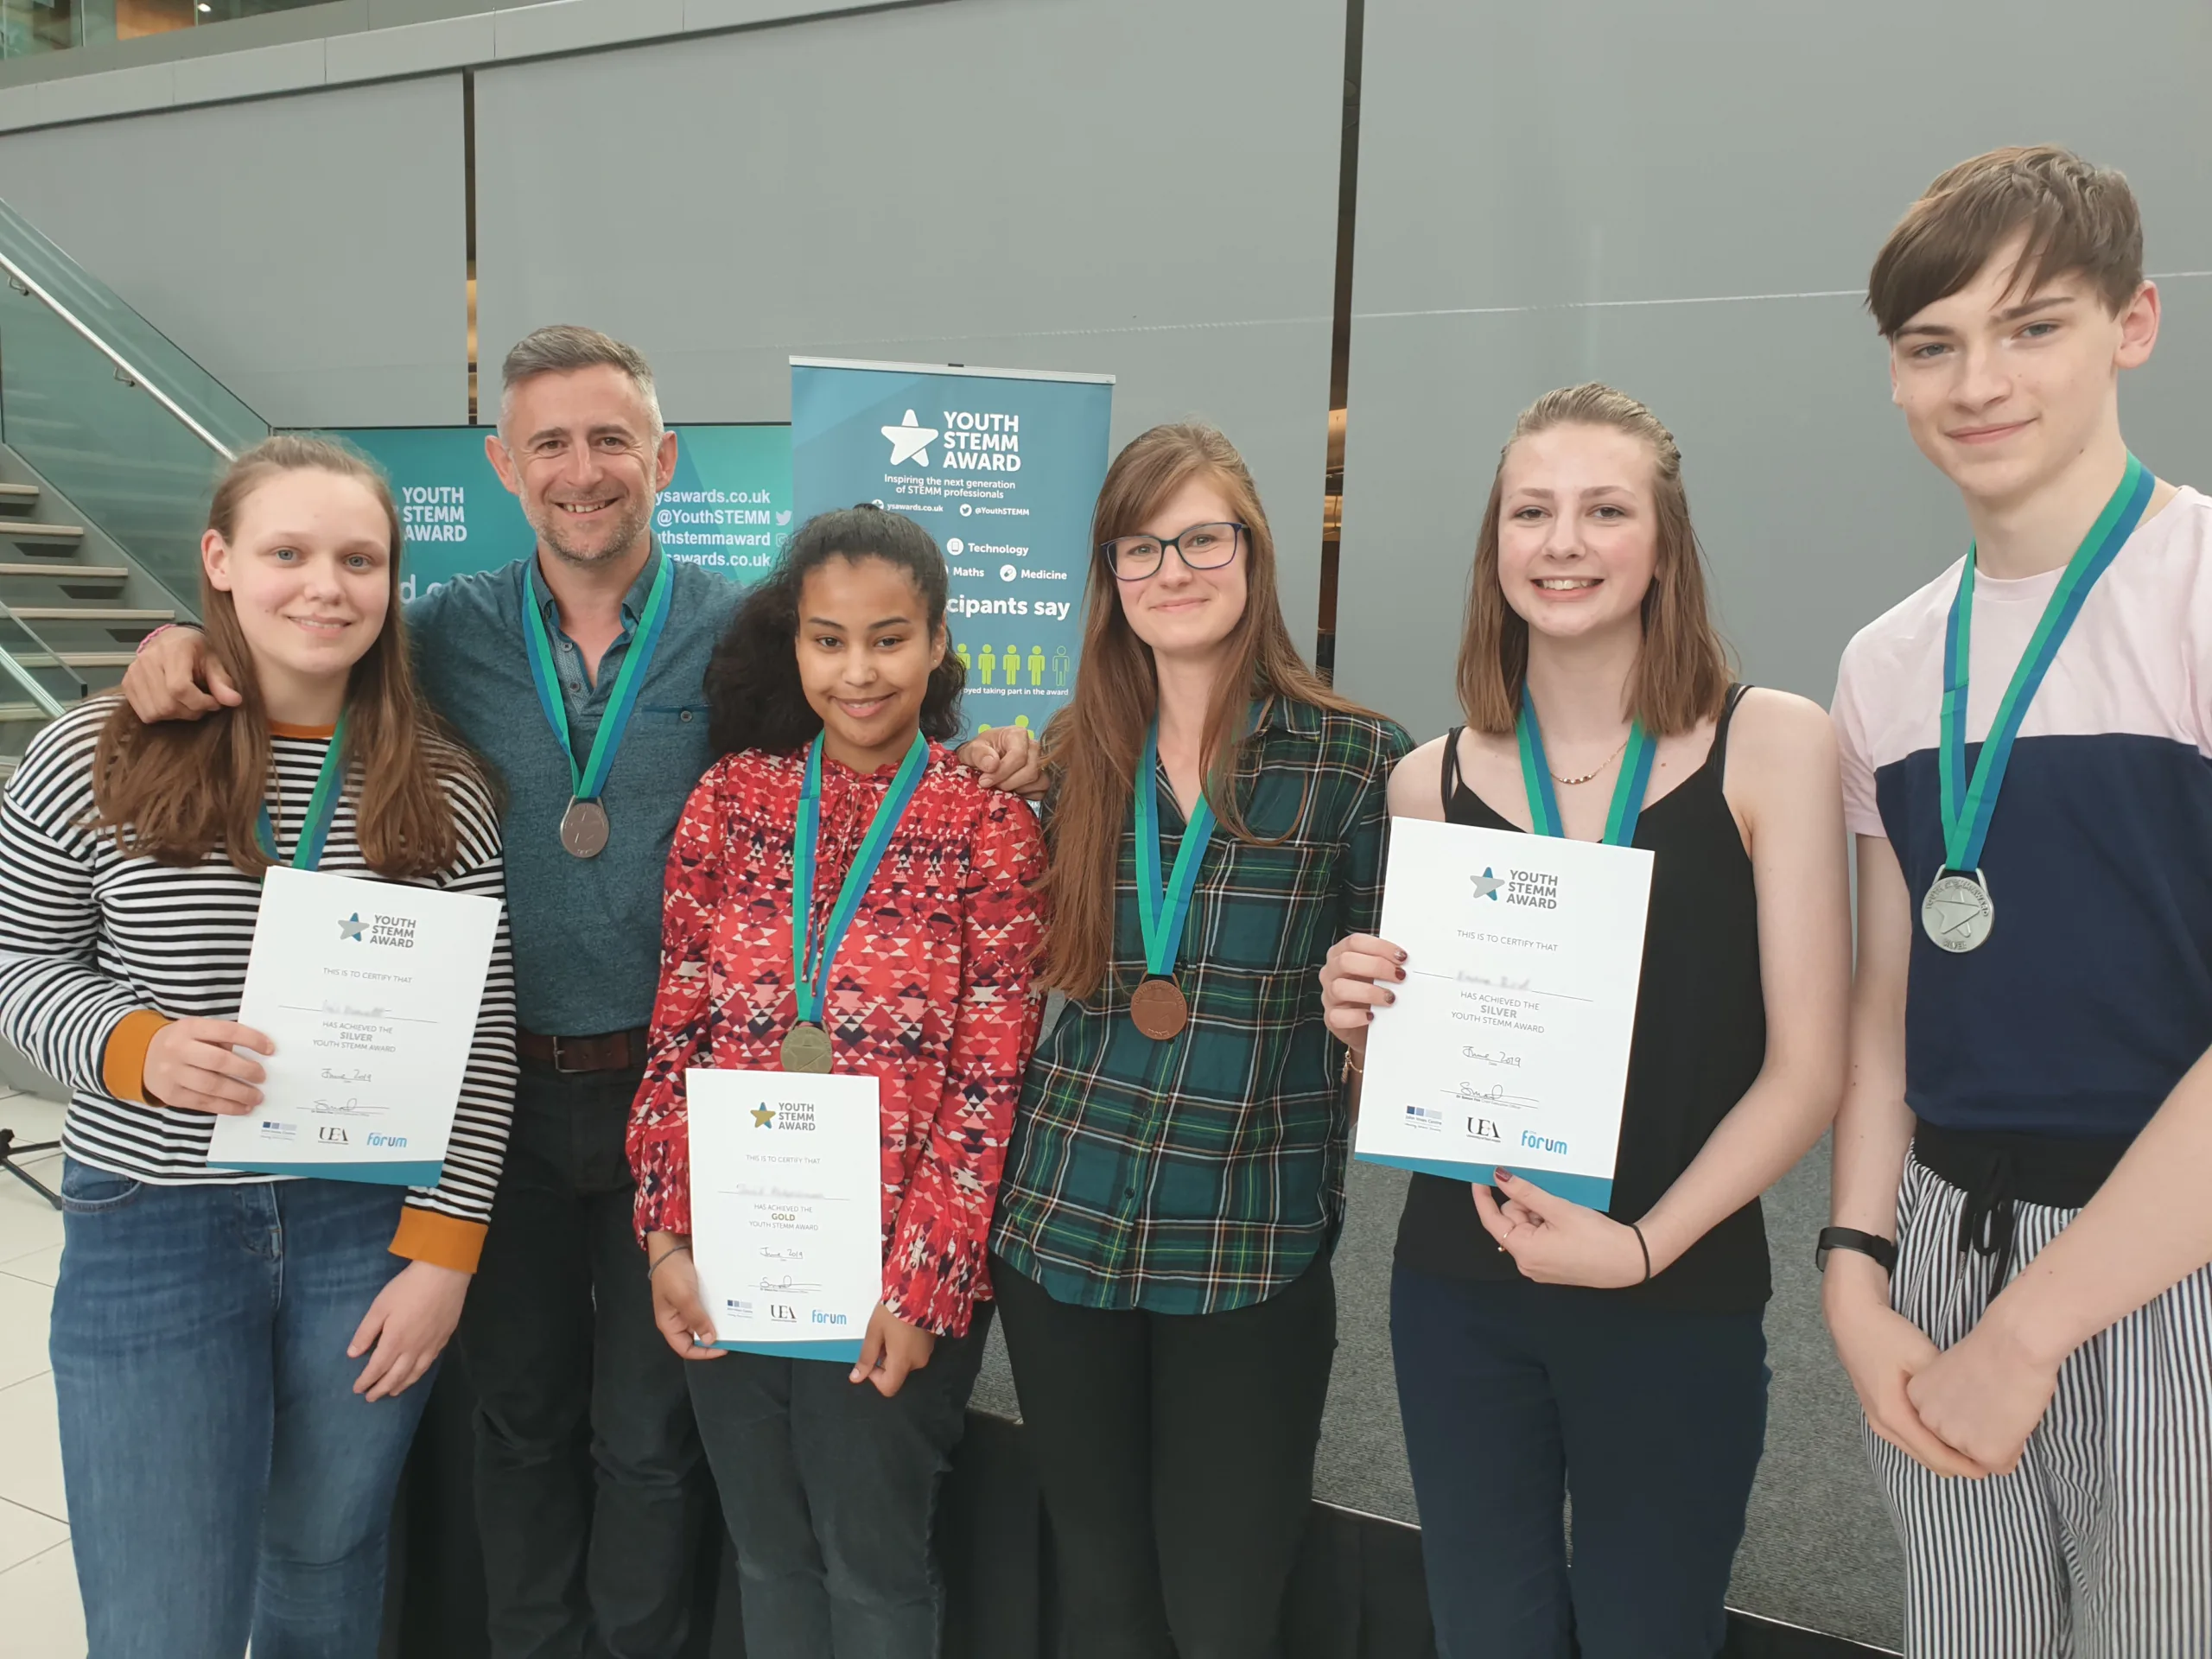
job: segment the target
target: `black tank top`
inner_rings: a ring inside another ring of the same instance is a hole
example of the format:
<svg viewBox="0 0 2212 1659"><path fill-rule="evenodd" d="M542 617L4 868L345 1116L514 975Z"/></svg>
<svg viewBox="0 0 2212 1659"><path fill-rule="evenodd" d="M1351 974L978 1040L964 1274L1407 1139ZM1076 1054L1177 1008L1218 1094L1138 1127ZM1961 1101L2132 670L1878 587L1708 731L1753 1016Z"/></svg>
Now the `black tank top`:
<svg viewBox="0 0 2212 1659"><path fill-rule="evenodd" d="M1766 1036L1752 867L1723 791L1729 726L1745 686L1732 688L1704 766L1641 815L1633 843L1655 854L1644 951L1610 1215L1624 1222L1641 1218L1694 1160L1716 1127L1748 1090L1764 1065ZM1605 1294L1688 1310L1732 1312L1759 1308L1770 1296L1770 1271L1761 1208L1757 1198L1716 1225L1649 1284L1613 1292L1548 1286L1565 1296ZM1396 1262L1414 1270L1464 1281L1517 1278L1517 1268L1482 1228L1466 1183L1418 1173L1412 1178L1398 1235ZM1448 737L1443 769L1443 805L1447 822L1498 830L1516 829L1464 784L1458 766L1459 728Z"/></svg>

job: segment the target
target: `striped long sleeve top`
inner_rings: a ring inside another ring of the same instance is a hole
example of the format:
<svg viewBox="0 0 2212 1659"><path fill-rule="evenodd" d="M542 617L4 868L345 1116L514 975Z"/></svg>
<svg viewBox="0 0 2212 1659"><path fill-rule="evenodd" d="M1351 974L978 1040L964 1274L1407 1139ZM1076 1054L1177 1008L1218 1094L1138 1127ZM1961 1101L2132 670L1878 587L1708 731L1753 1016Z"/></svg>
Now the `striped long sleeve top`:
<svg viewBox="0 0 2212 1659"><path fill-rule="evenodd" d="M282 1178L207 1166L213 1117L149 1102L142 1077L148 1048L162 1027L178 1017L236 1018L262 891L260 881L235 869L219 848L195 864L176 867L122 854L111 834L93 832L92 763L99 735L114 704L103 698L73 709L38 734L0 801L0 1033L70 1090L62 1142L69 1157L113 1173L155 1185L235 1184ZM508 929L503 911L443 1170L436 1185L410 1190L392 1249L398 1255L474 1270L505 1155L515 1086L513 982ZM463 850L455 866L419 883L454 892L505 898L497 810L480 784L457 779L449 785ZM272 731L272 790L266 804L279 848L295 844L330 739L330 731L278 727ZM336 811L320 869L372 880L356 837L357 769Z"/></svg>

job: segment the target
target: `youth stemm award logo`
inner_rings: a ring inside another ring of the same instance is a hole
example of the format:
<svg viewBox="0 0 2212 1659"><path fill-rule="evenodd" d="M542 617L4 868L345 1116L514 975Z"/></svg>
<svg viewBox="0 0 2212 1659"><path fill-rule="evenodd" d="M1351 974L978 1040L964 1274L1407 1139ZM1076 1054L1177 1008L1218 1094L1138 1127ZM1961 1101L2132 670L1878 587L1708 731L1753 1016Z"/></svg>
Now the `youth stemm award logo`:
<svg viewBox="0 0 2212 1659"><path fill-rule="evenodd" d="M364 935L365 925L356 912L348 918L339 920L340 941L365 942Z"/></svg>
<svg viewBox="0 0 2212 1659"><path fill-rule="evenodd" d="M890 466L900 466L916 459L925 469L930 466L928 446L940 435L938 429L918 425L914 410L908 409L901 424L882 426L880 430L891 444Z"/></svg>
<svg viewBox="0 0 2212 1659"><path fill-rule="evenodd" d="M1504 880L1495 876L1493 868L1486 867L1481 874L1470 876L1473 889L1472 897L1477 899L1487 898L1495 902L1499 902L1499 891L1504 885Z"/></svg>
<svg viewBox="0 0 2212 1659"><path fill-rule="evenodd" d="M764 1103L750 1111L755 1128L772 1128L776 1114L774 1109Z"/></svg>

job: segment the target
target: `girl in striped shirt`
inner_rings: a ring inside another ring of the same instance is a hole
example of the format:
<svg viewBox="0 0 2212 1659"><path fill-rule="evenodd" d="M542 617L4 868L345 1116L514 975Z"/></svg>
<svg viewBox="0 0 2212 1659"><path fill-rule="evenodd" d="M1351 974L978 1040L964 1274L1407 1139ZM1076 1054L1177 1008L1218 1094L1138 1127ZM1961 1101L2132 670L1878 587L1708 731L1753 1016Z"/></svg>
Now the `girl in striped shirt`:
<svg viewBox="0 0 2212 1659"><path fill-rule="evenodd" d="M427 1189L274 1176L208 1166L213 1116L252 1111L270 1039L236 1021L264 871L315 841L308 806L334 742L339 786L318 868L498 897L504 892L497 812L482 772L419 708L397 602L402 527L386 481L355 454L321 440L285 435L239 457L217 487L202 547L201 606L210 648L239 689L232 705L199 722L145 726L118 699L88 702L39 733L0 804L0 1032L70 1090L64 1145L65 1241L50 1337L73 1542L92 1659L232 1659L245 1648L288 1659L373 1656L378 1644L388 1511L434 1364L458 1320L503 1159L514 1077L512 970L502 920L442 1178Z"/></svg>

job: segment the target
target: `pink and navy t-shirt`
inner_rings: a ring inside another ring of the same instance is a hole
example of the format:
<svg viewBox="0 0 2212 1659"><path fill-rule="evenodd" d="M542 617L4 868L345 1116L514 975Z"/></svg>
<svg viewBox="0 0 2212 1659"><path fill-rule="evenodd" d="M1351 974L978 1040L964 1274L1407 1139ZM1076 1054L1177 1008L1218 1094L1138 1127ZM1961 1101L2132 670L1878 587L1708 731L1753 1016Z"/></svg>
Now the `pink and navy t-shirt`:
<svg viewBox="0 0 2212 1659"><path fill-rule="evenodd" d="M1994 905L1994 929L1980 950L1954 955L1936 946L1919 927L1919 901L1944 864L1936 756L1947 621L1963 560L1859 633L1845 652L1834 705L1849 829L1890 840L1912 897L1914 921L1907 1008L1907 1101L1920 1117L1943 1128L2076 1137L2133 1137L2212 1041L2212 499L2184 487L2132 536L2087 599L2026 714L1992 820L1980 867ZM2060 572L2012 581L1978 576L1973 608L1967 760L1969 769Z"/></svg>

